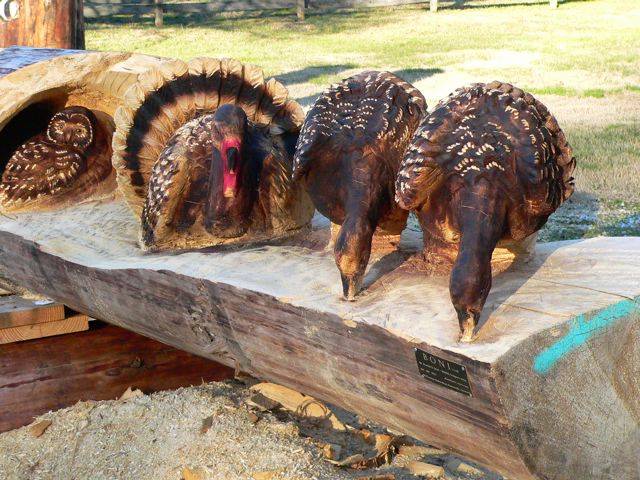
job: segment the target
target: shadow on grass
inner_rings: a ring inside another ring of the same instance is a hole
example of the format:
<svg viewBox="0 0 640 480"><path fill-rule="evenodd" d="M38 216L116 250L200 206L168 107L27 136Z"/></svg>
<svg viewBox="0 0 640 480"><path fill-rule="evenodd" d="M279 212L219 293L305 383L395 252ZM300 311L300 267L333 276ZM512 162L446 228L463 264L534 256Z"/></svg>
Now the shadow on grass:
<svg viewBox="0 0 640 480"><path fill-rule="evenodd" d="M450 10L484 9L491 8L502 8L524 6L532 6L549 5L549 0L527 1L521 1L515 0L511 2L489 1L481 3L477 3L477 0L472 4L467 0L444 0L439 2L439 9ZM596 0L559 0L559 7L563 4L583 2L592 2Z"/></svg>
<svg viewBox="0 0 640 480"><path fill-rule="evenodd" d="M302 82L306 80L299 80L297 76L299 72L305 72L301 75L307 75L311 72L304 71L309 69L315 72L313 69L319 69L314 76L308 76L306 81L328 74L336 74L343 70L355 67L355 65L338 65L333 69L329 66L317 67L319 66L308 67L308 69L282 74L275 77L286 85L290 81L298 82ZM410 83L420 81L439 73L444 73L444 70L440 68L430 68L426 69L420 68L409 68L407 69L395 70L391 72ZM304 107L310 107L315 101L320 94L319 92L295 99ZM329 86L325 85L323 90Z"/></svg>
<svg viewBox="0 0 640 480"><path fill-rule="evenodd" d="M356 64L339 64L337 65L314 65L303 68L304 69L295 70L281 74L276 75L275 78L284 84L299 83L309 82L314 79L327 75L335 75L345 70L356 67Z"/></svg>
<svg viewBox="0 0 640 480"><path fill-rule="evenodd" d="M392 72L399 77L410 83L420 81L430 77L436 74L444 73L444 70L440 68L405 68L407 69L396 70Z"/></svg>
<svg viewBox="0 0 640 480"><path fill-rule="evenodd" d="M375 25L379 26L394 20L392 16L381 14L380 10L386 7L379 7L375 8L363 6L357 9L353 8L331 8L325 7L308 9L306 13L306 20L302 22L297 21L295 10L290 8L283 9L253 10L234 12L173 13L165 13L163 18L165 27L186 26L210 27L215 29L232 31L238 28L237 21L259 20L276 20L280 22L287 22L295 32L316 34L323 33L334 33L352 29L373 22L372 16L375 20ZM113 15L105 17L86 19L86 28L90 30L107 29L111 26L131 26L155 28L154 17L152 13L141 15ZM410 4L392 8L407 10L418 8L425 9L424 4Z"/></svg>

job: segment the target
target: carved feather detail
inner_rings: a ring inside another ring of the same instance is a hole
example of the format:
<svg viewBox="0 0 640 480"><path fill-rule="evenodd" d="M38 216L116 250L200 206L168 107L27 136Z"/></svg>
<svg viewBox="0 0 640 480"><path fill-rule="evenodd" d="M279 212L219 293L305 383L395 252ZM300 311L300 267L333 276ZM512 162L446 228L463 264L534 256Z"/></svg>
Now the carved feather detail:
<svg viewBox="0 0 640 480"><path fill-rule="evenodd" d="M336 134L357 149L368 143L378 143L402 150L412 134L405 120L414 115L417 119L426 112L426 103L421 93L411 85L389 72L366 71L329 88L316 102L308 115L299 137L294 164L294 177L299 178L308 167L314 150L323 149L323 145Z"/></svg>
<svg viewBox="0 0 640 480"><path fill-rule="evenodd" d="M8 161L2 175L0 186L0 208L9 211L25 210L31 208L52 206L71 200L70 195L78 194L77 201L100 190L102 182L108 178L112 171L110 159L111 147L111 132L108 126L99 122L93 112L84 107L70 106L56 113L50 120L45 131L36 135L18 147Z"/></svg>
<svg viewBox="0 0 640 480"><path fill-rule="evenodd" d="M151 174L157 161L170 139L182 126L204 114L213 112L222 104L235 104L244 110L249 121L260 126L268 126L278 133L299 131L304 115L299 104L288 99L288 92L281 84L272 79L266 83L259 68L229 59L196 58L187 63L179 61L169 61L140 75L138 83L130 88L125 97L125 104L118 109L115 115L116 131L113 142L114 155L112 159L118 175L118 184L131 208L140 215L147 195Z"/></svg>
<svg viewBox="0 0 640 480"><path fill-rule="evenodd" d="M529 215L548 215L570 196L574 189L573 174L575 163L571 148L556 120L543 105L531 95L509 84L498 82L487 84L477 84L457 90L439 103L431 114L425 117L415 133L402 163L396 182L396 200L406 209L417 209L450 176L454 175L473 183L480 178L489 178L496 186L507 190L520 189L518 194L526 196Z"/></svg>
<svg viewBox="0 0 640 480"><path fill-rule="evenodd" d="M86 159L79 153L49 142L45 134L41 134L21 146L10 159L4 172L0 186L0 202L23 202L35 199L42 195L54 194L59 192L73 182L86 168Z"/></svg>

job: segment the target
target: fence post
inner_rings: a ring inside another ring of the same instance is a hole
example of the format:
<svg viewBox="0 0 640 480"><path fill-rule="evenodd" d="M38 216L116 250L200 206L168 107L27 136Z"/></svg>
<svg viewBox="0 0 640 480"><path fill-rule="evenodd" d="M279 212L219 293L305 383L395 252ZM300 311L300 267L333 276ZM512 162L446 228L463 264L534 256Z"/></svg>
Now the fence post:
<svg viewBox="0 0 640 480"><path fill-rule="evenodd" d="M158 27L162 27L163 25L163 15L162 0L154 0L155 6L155 26Z"/></svg>
<svg viewBox="0 0 640 480"><path fill-rule="evenodd" d="M550 0L550 6L553 8L558 8L558 2L559 4L558 0Z"/></svg>
<svg viewBox="0 0 640 480"><path fill-rule="evenodd" d="M297 17L299 21L304 21L305 19L305 0L296 0L297 6Z"/></svg>
<svg viewBox="0 0 640 480"><path fill-rule="evenodd" d="M438 8L438 0L430 0L430 11L433 12L437 12Z"/></svg>

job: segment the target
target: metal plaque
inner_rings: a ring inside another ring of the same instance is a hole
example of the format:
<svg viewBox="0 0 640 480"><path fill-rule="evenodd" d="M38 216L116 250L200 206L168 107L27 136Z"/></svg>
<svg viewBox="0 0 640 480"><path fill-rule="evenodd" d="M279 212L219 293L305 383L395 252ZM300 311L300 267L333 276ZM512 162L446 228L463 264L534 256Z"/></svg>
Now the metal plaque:
<svg viewBox="0 0 640 480"><path fill-rule="evenodd" d="M441 358L416 347L415 352L419 373L425 378L434 383L462 394L473 397L466 369L464 366Z"/></svg>

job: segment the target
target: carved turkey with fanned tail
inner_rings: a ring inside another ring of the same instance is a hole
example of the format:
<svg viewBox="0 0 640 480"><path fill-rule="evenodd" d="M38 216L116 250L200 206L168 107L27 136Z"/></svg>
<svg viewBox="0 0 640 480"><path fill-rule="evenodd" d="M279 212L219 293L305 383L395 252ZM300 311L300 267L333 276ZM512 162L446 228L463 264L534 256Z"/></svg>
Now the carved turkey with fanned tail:
<svg viewBox="0 0 640 480"><path fill-rule="evenodd" d="M9 159L3 172L0 184L0 211L13 212L60 207L89 198L103 188L111 192L113 187L108 180L112 176L111 153L111 128L103 122L99 122L93 112L85 107L73 106L64 109L54 115L48 123L46 131L35 136L19 147Z"/></svg>
<svg viewBox="0 0 640 480"><path fill-rule="evenodd" d="M341 226L334 241L334 252L336 263L341 274L344 297L351 300L357 295L371 254L372 238L377 228L384 234L399 235L404 228L408 213L397 206L394 200L394 185L400 162L412 135L426 109L424 97L411 85L389 72L368 71L346 79L320 96L308 114L298 142L294 164L294 179L302 179L317 209L335 224Z"/></svg>
<svg viewBox="0 0 640 480"><path fill-rule="evenodd" d="M148 250L179 249L263 240L289 235L308 225L313 214L313 207L303 189L293 184L291 178L293 153L304 115L300 106L288 97L287 89L273 79L265 82L261 69L234 60L199 58L188 62L168 61L159 68L146 71L125 95L125 103L115 114L116 130L113 141L114 159L120 189L131 207L141 218L141 246Z"/></svg>
<svg viewBox="0 0 640 480"><path fill-rule="evenodd" d="M523 240L541 228L549 216L572 194L575 159L563 132L546 107L531 95L509 84L494 82L489 84L477 84L458 90L437 105L434 111L424 119L413 137L401 166L396 185L396 198L404 208L416 210L424 233L424 247L426 256L438 253L453 260L449 293L458 315L463 342L471 340L492 283L491 257L496 246L500 240Z"/></svg>

